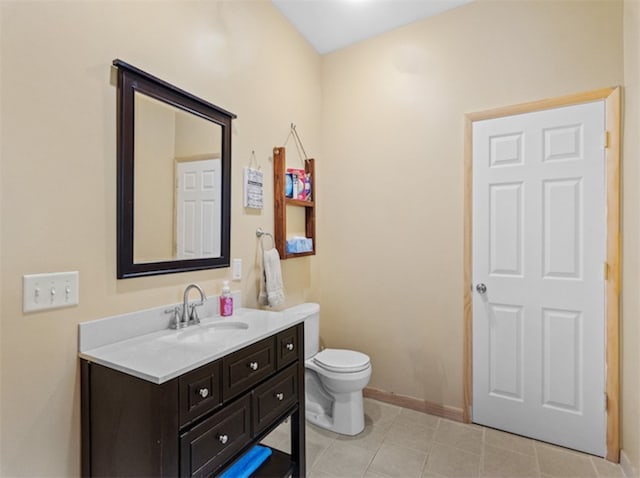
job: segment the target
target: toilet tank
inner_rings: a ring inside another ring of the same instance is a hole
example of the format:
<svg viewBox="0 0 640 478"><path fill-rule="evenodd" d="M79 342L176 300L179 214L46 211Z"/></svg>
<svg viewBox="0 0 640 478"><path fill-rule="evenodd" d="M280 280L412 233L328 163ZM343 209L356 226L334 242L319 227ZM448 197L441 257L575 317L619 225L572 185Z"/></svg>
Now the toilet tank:
<svg viewBox="0 0 640 478"><path fill-rule="evenodd" d="M320 308L318 303L305 303L284 310L283 312L289 314L294 314L304 319L304 335L305 359L313 357L319 350L319 310Z"/></svg>

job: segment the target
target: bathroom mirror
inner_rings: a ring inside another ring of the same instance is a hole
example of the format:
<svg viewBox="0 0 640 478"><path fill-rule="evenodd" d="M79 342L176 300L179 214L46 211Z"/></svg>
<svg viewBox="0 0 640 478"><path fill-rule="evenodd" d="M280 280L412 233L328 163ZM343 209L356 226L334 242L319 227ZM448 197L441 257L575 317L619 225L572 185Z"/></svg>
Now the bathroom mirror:
<svg viewBox="0 0 640 478"><path fill-rule="evenodd" d="M165 82L120 60L113 61L118 70L118 203L117 217L118 239L117 247L118 263L117 278L125 278L214 268L229 267L230 255L231 121L235 115Z"/></svg>

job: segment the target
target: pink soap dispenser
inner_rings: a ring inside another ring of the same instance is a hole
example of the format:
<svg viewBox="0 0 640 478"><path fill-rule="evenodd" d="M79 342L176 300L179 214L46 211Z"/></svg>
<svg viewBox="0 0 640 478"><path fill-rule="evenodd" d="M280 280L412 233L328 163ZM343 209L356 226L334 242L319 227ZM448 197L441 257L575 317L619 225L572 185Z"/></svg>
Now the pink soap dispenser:
<svg viewBox="0 0 640 478"><path fill-rule="evenodd" d="M229 281L224 281L223 284L222 292L219 298L219 305L220 315L223 317L230 317L233 313L233 297L232 297L229 285Z"/></svg>

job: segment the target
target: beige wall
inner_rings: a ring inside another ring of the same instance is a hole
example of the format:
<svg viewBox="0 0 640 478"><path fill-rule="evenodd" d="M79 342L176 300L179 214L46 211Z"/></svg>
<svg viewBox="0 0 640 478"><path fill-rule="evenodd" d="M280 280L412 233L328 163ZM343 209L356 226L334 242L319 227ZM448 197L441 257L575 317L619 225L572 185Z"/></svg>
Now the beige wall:
<svg viewBox="0 0 640 478"><path fill-rule="evenodd" d="M168 260L174 257L174 189L177 116L174 108L170 108L157 100L137 93L134 100L134 156L135 160L134 175L134 219L133 257L134 263Z"/></svg>
<svg viewBox="0 0 640 478"><path fill-rule="evenodd" d="M319 175L331 181L331 193L320 200L321 269L318 274L322 309L322 334L327 345L359 349L371 355L373 366L372 387L451 407L462 408L463 280L463 126L466 113L623 83L622 42L622 2L479 1L323 57L323 159Z"/></svg>
<svg viewBox="0 0 640 478"><path fill-rule="evenodd" d="M233 124L232 256L244 259L244 281L232 284L245 292L245 305L256 306L256 227L273 228L272 183L265 184L266 207L261 213L242 209L241 173L254 149L267 178L271 177L270 149L286 140L290 122L296 123L309 155L318 158L318 256L283 263L289 304L318 299L322 304L322 336L327 345L352 347L371 354L375 371L370 386L452 407L462 405L462 154L464 113L623 83L628 78L626 124L638 130L638 6L635 0L625 2L625 68L623 72L622 3L617 1L585 2L481 1L398 30L320 59L266 0L225 2L153 2L153 16L148 2L0 2L0 126L0 285L0 398L0 476L71 476L79 473L79 382L76 353L77 322L177 301L188 282L200 282L209 294L216 294L229 269L116 281L115 276L115 88L108 65L118 57L239 115ZM638 300L632 292L623 299L623 447L637 469L640 457L638 429ZM22 274L79 269L81 281L80 307L26 315L21 312ZM639 286L640 263L635 248L640 235L637 185L640 169L628 157L639 155L638 139L626 135L624 179L624 288L633 291Z"/></svg>
<svg viewBox="0 0 640 478"><path fill-rule="evenodd" d="M309 153L320 157L320 58L268 1L244 2L127 1L99 2L0 1L1 110L0 170L2 289L0 318L2 406L0 476L73 476L79 473L80 445L80 407L76 328L79 322L179 301L185 285L198 281L209 295L219 292L223 278L231 278L229 269L116 281L116 90L109 64L117 57L239 115L233 123L232 257L243 258L244 281L231 284L245 293L245 305L256 306L256 227L273 228L272 183L267 183L265 209L260 213L242 209L242 167L248 163L253 149L268 179L272 175L271 150L286 139L291 121L296 123ZM70 270L80 270L80 306L26 315L22 313L22 274ZM310 297L312 261L309 257L283 264L289 305Z"/></svg>
<svg viewBox="0 0 640 478"><path fill-rule="evenodd" d="M176 114L175 140L175 158L187 158L191 159L204 157L208 158L221 157L222 128L218 125L190 113L181 112Z"/></svg>
<svg viewBox="0 0 640 478"><path fill-rule="evenodd" d="M622 417L621 422L623 461L629 463L636 473L640 473L640 331L638 323L640 315L640 296L637 292L640 285L640 255L637 248L640 243L640 195L637 188L640 182L640 110L640 4L637 0L626 0L624 4L624 72L625 76L623 141L623 240L622 244L623 261L622 278L623 282L621 339L621 387L622 391L621 412Z"/></svg>

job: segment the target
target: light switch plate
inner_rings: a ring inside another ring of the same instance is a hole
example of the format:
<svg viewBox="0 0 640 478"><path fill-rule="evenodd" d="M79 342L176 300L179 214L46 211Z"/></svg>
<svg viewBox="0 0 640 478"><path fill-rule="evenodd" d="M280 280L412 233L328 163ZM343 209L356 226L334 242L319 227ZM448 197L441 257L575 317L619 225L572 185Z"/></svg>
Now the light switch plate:
<svg viewBox="0 0 640 478"><path fill-rule="evenodd" d="M232 264L232 280L237 281L241 280L242 276L242 259L238 258L237 259L233 259Z"/></svg>
<svg viewBox="0 0 640 478"><path fill-rule="evenodd" d="M73 306L79 304L79 275L78 271L65 272L40 274L23 275L23 311L27 312Z"/></svg>

